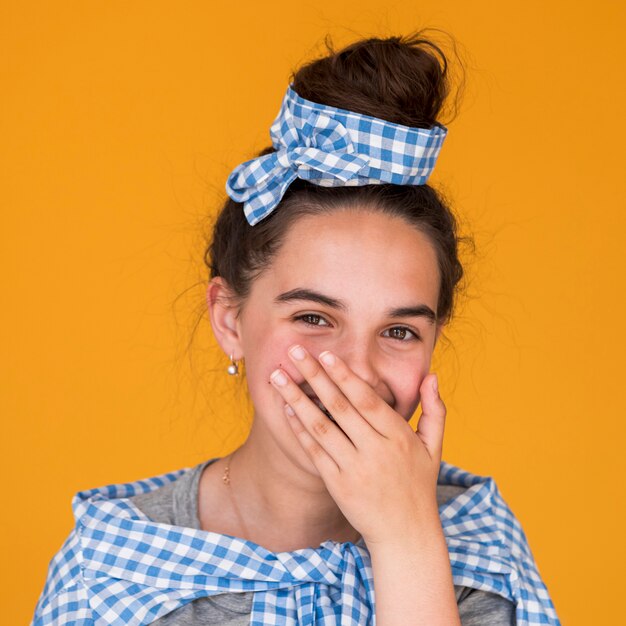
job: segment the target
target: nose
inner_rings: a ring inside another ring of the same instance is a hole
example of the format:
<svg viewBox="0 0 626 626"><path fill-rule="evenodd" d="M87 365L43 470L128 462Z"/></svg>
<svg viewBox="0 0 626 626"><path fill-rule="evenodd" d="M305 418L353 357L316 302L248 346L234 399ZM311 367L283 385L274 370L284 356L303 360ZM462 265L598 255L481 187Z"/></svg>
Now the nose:
<svg viewBox="0 0 626 626"><path fill-rule="evenodd" d="M333 347L335 352L348 366L354 373L376 390L379 385L381 380L378 368L376 347L369 341L363 338L352 337Z"/></svg>

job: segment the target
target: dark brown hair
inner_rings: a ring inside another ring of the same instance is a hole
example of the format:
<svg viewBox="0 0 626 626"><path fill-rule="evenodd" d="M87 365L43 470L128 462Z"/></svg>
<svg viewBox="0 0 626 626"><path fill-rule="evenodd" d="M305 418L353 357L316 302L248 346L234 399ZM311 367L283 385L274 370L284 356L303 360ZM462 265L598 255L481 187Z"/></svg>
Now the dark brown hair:
<svg viewBox="0 0 626 626"><path fill-rule="evenodd" d="M436 312L439 321L446 322L452 315L458 285L464 273L458 254L459 236L455 217L440 193L427 184L421 186L381 184L356 187L324 187L296 178L271 214L253 227L246 220L242 204L228 198L216 221L212 240L203 257L212 277L222 277L230 287L236 300L241 304L249 293L251 282L270 265L292 224L302 216L348 209L379 211L399 217L425 234L433 244L437 256L440 279L439 299ZM327 41L328 55L305 65L292 75L293 88L302 97L315 102L350 110L408 126L430 128L437 122L449 90L448 60L439 46L418 33L408 37L372 38L358 41L336 52ZM275 148L269 147L260 152L259 156L273 152Z"/></svg>

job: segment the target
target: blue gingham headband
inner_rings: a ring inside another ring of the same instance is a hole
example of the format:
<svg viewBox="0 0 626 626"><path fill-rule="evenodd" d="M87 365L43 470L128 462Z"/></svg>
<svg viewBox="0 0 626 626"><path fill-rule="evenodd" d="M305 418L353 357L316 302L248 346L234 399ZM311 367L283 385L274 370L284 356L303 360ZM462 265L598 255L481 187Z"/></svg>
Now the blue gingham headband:
<svg viewBox="0 0 626 626"><path fill-rule="evenodd" d="M278 115L271 126L270 133L275 152L246 161L235 168L227 179L226 191L233 200L244 203L245 216L250 224L254 225L272 212L292 182L298 177L321 186L355 186L386 183L401 185L420 185L426 182L433 169L447 132L444 126L436 124L431 128L413 128L366 115L310 101L299 96L290 85L285 95Z"/></svg>
<svg viewBox="0 0 626 626"><path fill-rule="evenodd" d="M316 547L276 553L243 538L152 521L127 498L152 491L181 478L190 468L128 483L109 485L76 493L72 503L77 524L50 563L47 578L30 626L57 626L61 624L92 624L96 626L144 626L198 598L228 592L255 591L249 623L254 626L271 624L332 626L352 624L375 625L375 590L371 557L362 537L357 543L326 541ZM538 569L521 525L507 505L492 478L475 475L442 461L438 484L463 486L467 489L438 508L448 548L454 584L495 593L515 603L517 626L561 625Z"/></svg>

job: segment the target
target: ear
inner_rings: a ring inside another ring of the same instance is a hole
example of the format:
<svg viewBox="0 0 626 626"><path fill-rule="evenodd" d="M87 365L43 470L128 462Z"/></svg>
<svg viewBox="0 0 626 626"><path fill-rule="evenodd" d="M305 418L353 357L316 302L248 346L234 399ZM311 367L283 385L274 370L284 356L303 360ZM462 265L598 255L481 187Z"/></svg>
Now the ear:
<svg viewBox="0 0 626 626"><path fill-rule="evenodd" d="M210 281L207 291L207 302L212 329L218 343L227 355L233 355L233 360L238 360L243 357L240 332L239 313L239 307L234 304L233 292L225 281L219 276Z"/></svg>

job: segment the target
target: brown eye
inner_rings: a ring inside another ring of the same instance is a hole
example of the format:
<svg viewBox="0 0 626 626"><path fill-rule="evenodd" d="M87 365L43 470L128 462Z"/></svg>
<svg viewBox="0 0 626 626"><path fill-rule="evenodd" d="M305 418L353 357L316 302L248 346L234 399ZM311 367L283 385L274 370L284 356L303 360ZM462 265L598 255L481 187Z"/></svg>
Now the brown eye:
<svg viewBox="0 0 626 626"><path fill-rule="evenodd" d="M413 331L408 328L399 326L400 327L393 327L383 332L383 336L385 336L401 341L408 341L420 339Z"/></svg>
<svg viewBox="0 0 626 626"><path fill-rule="evenodd" d="M295 316L295 320L304 322L306 324L314 326L327 326L331 325L320 315L316 314L304 314L296 317Z"/></svg>

